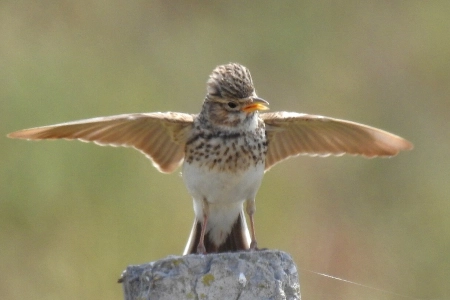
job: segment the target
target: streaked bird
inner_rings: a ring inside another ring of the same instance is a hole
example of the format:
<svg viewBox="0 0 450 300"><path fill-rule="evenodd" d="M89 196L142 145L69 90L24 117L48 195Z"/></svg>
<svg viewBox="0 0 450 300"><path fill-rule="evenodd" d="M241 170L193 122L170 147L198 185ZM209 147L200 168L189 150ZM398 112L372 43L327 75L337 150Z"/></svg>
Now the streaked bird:
<svg viewBox="0 0 450 300"><path fill-rule="evenodd" d="M181 164L184 183L193 199L195 217L194 224L184 253L208 253L257 249L254 224L255 198L265 172L282 160L301 154L325 156L349 154L369 157L397 155L399 151L412 149L412 144L401 137L379 129L353 122L321 116L290 112L260 113L268 109L268 102L257 96L249 70L240 64L232 63L215 67L207 83L207 93L200 113L195 115L175 112L137 113L95 118L22 130L9 134L10 138L34 140L51 139L76 139L101 145L133 147L146 155L160 172L173 173ZM250 233L244 215L244 201L250 224Z"/></svg>

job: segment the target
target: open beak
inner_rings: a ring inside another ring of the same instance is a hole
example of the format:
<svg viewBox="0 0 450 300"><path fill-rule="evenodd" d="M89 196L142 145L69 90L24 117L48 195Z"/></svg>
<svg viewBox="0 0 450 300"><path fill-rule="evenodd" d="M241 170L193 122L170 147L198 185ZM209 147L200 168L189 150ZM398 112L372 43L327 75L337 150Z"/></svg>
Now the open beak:
<svg viewBox="0 0 450 300"><path fill-rule="evenodd" d="M251 97L251 98L253 101L247 105L242 108L242 112L243 111L248 113L256 111L268 110L270 108L268 107L269 103L267 101L261 98L257 97Z"/></svg>

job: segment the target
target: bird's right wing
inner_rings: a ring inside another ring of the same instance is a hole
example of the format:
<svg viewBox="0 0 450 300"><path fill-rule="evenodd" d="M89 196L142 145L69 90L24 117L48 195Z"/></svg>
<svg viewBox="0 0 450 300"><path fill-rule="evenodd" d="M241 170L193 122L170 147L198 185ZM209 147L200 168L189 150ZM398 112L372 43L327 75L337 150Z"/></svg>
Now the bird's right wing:
<svg viewBox="0 0 450 300"><path fill-rule="evenodd" d="M168 112L166 113L145 113L127 114L105 117L94 118L59 124L22 130L11 133L7 137L31 140L54 139L65 139L70 140L77 139L86 142L92 142L101 145L133 147L139 150L152 160L154 166L160 171L166 173L173 172L182 162L184 158L184 147L190 130L192 126L195 115L180 113Z"/></svg>
<svg viewBox="0 0 450 300"><path fill-rule="evenodd" d="M385 156L391 156L396 155L399 151L412 149L412 144L406 140L398 136L376 128L353 122L320 116L287 112L261 113L260 115L265 123L268 142L268 148L265 168L267 170L276 163L289 157L301 154L325 156L332 155L341 155L345 154L362 155L366 157Z"/></svg>

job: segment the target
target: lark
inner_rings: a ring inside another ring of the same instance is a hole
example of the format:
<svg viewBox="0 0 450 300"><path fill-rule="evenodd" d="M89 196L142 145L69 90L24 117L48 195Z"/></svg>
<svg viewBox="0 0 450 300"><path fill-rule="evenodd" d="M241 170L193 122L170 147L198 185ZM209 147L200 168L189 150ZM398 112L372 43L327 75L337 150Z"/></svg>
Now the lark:
<svg viewBox="0 0 450 300"><path fill-rule="evenodd" d="M182 176L187 189L193 200L195 219L184 253L209 253L257 249L254 220L255 198L265 172L279 162L293 156L303 154L317 156L352 154L370 158L378 156L391 157L403 150L411 150L413 145L401 137L379 129L349 121L321 116L290 112L261 113L269 108L269 103L257 96L249 70L236 62L215 67L207 82L207 93L199 114L189 114L174 112L137 113L95 118L23 130L8 134L10 138L33 140L56 139L79 140L103 145L133 147L146 155L160 172L172 173L182 164ZM250 225L248 229L244 212L244 202Z"/></svg>

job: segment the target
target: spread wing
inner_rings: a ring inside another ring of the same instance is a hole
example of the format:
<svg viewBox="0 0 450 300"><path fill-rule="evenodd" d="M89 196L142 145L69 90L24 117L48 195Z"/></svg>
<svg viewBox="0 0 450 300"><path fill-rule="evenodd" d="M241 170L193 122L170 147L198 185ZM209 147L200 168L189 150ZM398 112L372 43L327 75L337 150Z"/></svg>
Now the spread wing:
<svg viewBox="0 0 450 300"><path fill-rule="evenodd" d="M361 124L353 122L320 116L287 112L262 113L260 116L266 124L266 133L268 140L268 151L266 157L266 171L275 164L289 157L301 154L325 156L332 155L341 155L345 154L362 155L366 157L385 156L391 156L396 155L399 151L412 149L413 145L405 139L385 131Z"/></svg>
<svg viewBox="0 0 450 300"><path fill-rule="evenodd" d="M31 140L54 139L65 139L70 140L77 139L84 142L93 142L99 145L122 146L135 148L139 150L152 160L154 166L160 171L166 173L173 172L182 162L184 158L184 146L195 116L181 113L168 112L166 113L147 113L127 114L105 117L94 118L71 122L22 130L8 134L8 137Z"/></svg>

